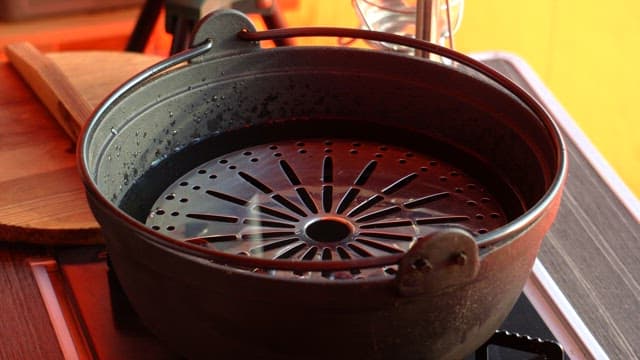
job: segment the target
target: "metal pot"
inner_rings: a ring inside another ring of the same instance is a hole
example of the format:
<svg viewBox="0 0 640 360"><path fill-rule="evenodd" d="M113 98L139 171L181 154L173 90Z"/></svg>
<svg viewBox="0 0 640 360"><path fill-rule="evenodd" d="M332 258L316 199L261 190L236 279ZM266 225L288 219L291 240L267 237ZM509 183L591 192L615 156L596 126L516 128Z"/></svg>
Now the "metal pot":
<svg viewBox="0 0 640 360"><path fill-rule="evenodd" d="M496 72L462 54L424 42L381 33L344 29L289 29L257 33L248 19L235 11L219 11L202 20L196 31L192 48L145 71L112 94L93 115L83 132L79 149L79 163L91 207L102 226L114 269L133 307L151 330L179 353L193 358L354 358L453 359L465 356L487 340L506 317L523 288L543 237L556 215L567 170L563 143L553 121L530 96ZM260 49L258 39L310 35L358 37L416 47L447 59L448 64L402 55L361 49L326 47L289 47Z"/></svg>

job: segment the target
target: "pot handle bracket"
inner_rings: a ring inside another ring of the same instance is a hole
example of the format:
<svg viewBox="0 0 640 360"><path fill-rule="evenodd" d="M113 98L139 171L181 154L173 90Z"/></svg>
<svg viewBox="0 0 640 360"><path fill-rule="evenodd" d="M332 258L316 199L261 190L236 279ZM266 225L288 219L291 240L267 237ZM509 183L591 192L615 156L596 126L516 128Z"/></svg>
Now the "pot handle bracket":
<svg viewBox="0 0 640 360"><path fill-rule="evenodd" d="M402 296L414 296L424 294L437 294L448 288L466 283L474 279L478 275L480 264L478 246L472 235L468 232L459 228L445 228L433 234L420 238L400 260L396 279L397 289Z"/></svg>
<svg viewBox="0 0 640 360"><path fill-rule="evenodd" d="M238 38L238 33L245 31L255 32L256 28L252 22L246 15L239 11L232 9L220 9L209 14L199 21L194 31L191 45L192 49L210 41L211 45L208 52L191 59L192 64L206 61L213 58L217 58L225 56L259 50L261 44L257 41L243 41Z"/></svg>
<svg viewBox="0 0 640 360"><path fill-rule="evenodd" d="M99 106L93 116L96 119L100 119L110 106L128 92L145 81L184 62L197 63L224 56L252 51L261 49L258 41L247 41L238 39L238 32L255 32L255 27L249 18L241 12L231 9L222 9L213 12L201 19L196 26L190 48L174 55L144 70L120 86Z"/></svg>

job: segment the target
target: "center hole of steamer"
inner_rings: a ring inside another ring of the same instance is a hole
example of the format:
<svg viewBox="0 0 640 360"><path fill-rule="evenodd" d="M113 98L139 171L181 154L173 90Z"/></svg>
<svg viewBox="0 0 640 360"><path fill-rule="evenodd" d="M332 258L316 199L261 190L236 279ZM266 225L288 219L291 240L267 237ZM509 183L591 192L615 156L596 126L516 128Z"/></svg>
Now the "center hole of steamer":
<svg viewBox="0 0 640 360"><path fill-rule="evenodd" d="M318 219L308 224L305 229L305 232L308 237L315 241L327 243L338 242L343 240L353 233L353 226L348 222L339 218L327 217L329 218L324 218Z"/></svg>

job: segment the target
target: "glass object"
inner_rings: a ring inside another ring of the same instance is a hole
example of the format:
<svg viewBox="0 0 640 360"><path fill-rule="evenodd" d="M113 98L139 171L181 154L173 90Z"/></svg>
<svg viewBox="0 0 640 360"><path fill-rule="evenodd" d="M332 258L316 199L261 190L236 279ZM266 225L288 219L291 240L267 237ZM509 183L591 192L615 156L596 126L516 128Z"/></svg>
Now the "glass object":
<svg viewBox="0 0 640 360"><path fill-rule="evenodd" d="M462 19L464 0L352 0L353 5L360 19L362 27L369 30L388 32L405 36L416 37L416 31L421 39L430 41L440 45L452 47L452 36L458 29ZM400 52L412 52L412 50L398 45L392 44L372 42L372 46L381 47ZM417 8L421 8L421 13L417 14Z"/></svg>

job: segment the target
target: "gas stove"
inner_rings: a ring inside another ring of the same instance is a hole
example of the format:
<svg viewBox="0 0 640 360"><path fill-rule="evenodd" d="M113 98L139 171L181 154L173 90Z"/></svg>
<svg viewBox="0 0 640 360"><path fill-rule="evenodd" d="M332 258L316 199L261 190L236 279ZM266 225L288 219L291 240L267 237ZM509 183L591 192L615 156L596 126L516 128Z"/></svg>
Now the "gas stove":
<svg viewBox="0 0 640 360"><path fill-rule="evenodd" d="M101 247L74 249L58 252L58 258L32 262L32 267L64 354L66 358L91 359L141 358L166 359L180 358L146 330L130 307L115 278L109 270L107 255ZM468 359L518 359L607 358L602 350L568 303L540 262L536 261L532 274L514 308L500 328L489 341Z"/></svg>

